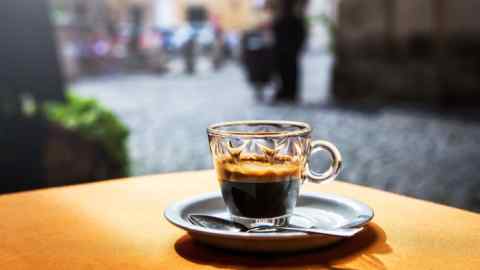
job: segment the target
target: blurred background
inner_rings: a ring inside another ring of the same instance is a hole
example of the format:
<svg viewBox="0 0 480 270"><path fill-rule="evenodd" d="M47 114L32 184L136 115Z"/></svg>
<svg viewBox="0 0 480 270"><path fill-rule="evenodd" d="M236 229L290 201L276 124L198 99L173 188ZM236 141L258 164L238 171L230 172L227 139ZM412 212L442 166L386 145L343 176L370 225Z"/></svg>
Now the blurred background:
<svg viewBox="0 0 480 270"><path fill-rule="evenodd" d="M476 0L445 1L382 0L104 0L1 0L0 8L0 193L4 193L139 175L212 168L205 130L208 124L224 121L251 119L274 119L306 121L314 128L313 137L328 140L337 145L344 156L345 167L338 179L479 212L480 211L480 21L476 17L480 9L480 2ZM312 160L321 167L329 161L320 155Z"/></svg>

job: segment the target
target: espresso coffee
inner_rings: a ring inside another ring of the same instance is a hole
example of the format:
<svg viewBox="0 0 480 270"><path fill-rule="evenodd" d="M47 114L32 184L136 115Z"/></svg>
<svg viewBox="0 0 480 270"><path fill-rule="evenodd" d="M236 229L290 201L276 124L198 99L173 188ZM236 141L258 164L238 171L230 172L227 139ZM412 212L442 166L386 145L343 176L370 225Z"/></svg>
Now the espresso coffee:
<svg viewBox="0 0 480 270"><path fill-rule="evenodd" d="M302 172L300 163L293 161L290 157L286 156L273 161L269 161L262 157L254 156L237 160L229 159L217 160L216 164L218 176L220 182L223 198L231 214L235 216L253 218L270 218L283 216L290 213L295 206L301 184Z"/></svg>

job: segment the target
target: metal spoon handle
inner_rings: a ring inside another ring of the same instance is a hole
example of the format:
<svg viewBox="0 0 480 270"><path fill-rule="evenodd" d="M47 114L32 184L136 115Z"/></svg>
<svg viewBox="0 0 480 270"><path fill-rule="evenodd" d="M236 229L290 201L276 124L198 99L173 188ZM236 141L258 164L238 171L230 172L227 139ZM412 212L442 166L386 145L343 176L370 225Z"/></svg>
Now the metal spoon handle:
<svg viewBox="0 0 480 270"><path fill-rule="evenodd" d="M331 230L322 229L316 228L310 228L288 227L281 227L283 226L275 227L267 227L262 226L260 227L255 227L248 230L247 232L258 233L267 232L280 231L303 232L311 234L319 234L331 236L348 237L352 236L361 231L364 227L356 228L342 228Z"/></svg>

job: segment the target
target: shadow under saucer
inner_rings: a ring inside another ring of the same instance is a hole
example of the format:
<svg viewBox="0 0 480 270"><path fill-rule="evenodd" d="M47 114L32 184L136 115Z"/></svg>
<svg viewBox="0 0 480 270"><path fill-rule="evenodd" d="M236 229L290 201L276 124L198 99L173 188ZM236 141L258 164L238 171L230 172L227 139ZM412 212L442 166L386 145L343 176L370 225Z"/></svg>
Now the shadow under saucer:
<svg viewBox="0 0 480 270"><path fill-rule="evenodd" d="M363 231L351 238L342 241L334 245L319 249L298 253L285 253L265 254L243 253L224 250L207 246L195 241L187 234L178 239L175 244L175 251L182 257L194 263L211 265L217 267L226 268L241 269L251 267L292 267L321 266L330 269L351 269L340 267L352 261L360 259L364 265L368 265L372 268L377 269L386 269L383 263L374 255L390 253L392 249L386 242L387 237L385 233L377 224L370 222Z"/></svg>

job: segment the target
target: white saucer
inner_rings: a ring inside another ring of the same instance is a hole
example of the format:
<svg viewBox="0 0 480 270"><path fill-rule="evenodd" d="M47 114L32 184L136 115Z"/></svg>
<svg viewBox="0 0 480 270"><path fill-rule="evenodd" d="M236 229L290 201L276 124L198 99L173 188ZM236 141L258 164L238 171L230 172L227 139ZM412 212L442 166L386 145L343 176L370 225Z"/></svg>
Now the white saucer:
<svg viewBox="0 0 480 270"><path fill-rule="evenodd" d="M234 250L253 252L284 252L306 250L325 246L340 241L342 237L329 236L292 232L254 233L230 232L206 228L191 224L187 219L187 215L192 213L212 215L225 218L229 217L225 204L220 194L216 193L210 193L191 198L171 205L164 211L165 218L172 224L185 230L196 240L212 246ZM296 225L329 229L341 227L360 227L368 223L374 216L373 210L365 204L355 200L337 195L320 193L302 193L299 198L291 222Z"/></svg>

